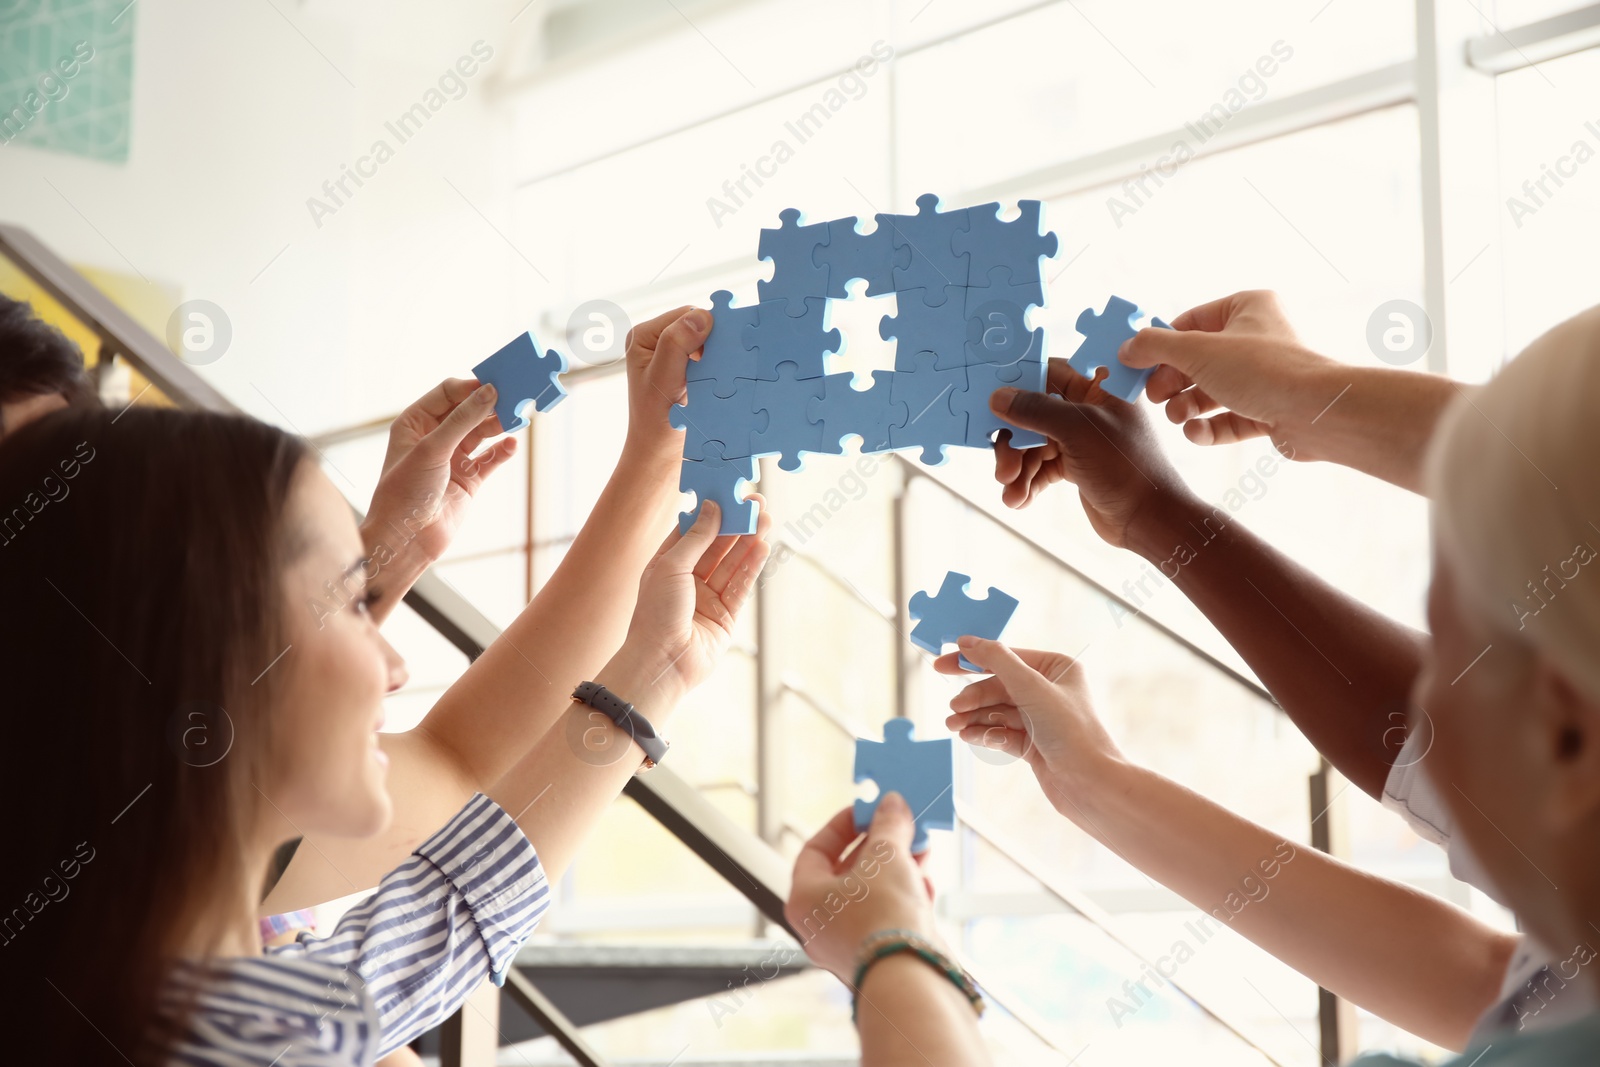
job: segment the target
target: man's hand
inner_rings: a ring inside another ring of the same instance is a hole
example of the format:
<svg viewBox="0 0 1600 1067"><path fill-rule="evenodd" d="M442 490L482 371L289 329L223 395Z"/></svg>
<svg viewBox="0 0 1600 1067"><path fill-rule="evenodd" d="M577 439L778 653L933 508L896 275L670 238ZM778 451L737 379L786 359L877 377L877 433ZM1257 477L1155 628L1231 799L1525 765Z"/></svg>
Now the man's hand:
<svg viewBox="0 0 1600 1067"><path fill-rule="evenodd" d="M392 425L382 472L362 529L365 547L378 572L371 586L380 594L373 606L374 617L381 622L427 566L438 560L451 542L472 499L487 477L516 453L516 439L507 436L474 458L473 454L486 439L501 432L494 412L495 388L472 379L447 379L403 411Z"/></svg>
<svg viewBox="0 0 1600 1067"><path fill-rule="evenodd" d="M1051 484L1064 481L1077 485L1084 510L1097 533L1113 546L1138 549L1143 527L1167 504L1187 499L1192 495L1161 449L1145 414L1134 406L1108 394L1061 359L1050 360L1045 394L1008 388L996 390L989 400L993 411L1015 425L1040 432L1050 439L1044 446L1025 450L1012 449L1004 438L995 446L997 480L1004 485L1002 499L1009 507L1024 507Z"/></svg>

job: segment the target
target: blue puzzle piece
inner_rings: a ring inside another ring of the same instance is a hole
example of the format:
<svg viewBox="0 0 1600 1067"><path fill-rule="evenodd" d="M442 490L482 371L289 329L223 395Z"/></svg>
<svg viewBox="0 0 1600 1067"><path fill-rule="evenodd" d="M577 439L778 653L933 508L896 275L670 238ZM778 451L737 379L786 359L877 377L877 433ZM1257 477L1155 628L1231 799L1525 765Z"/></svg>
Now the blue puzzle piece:
<svg viewBox="0 0 1600 1067"><path fill-rule="evenodd" d="M1002 221L999 217L1000 204L983 205L969 209L969 225L952 239L952 250L970 255L968 279L971 285L985 285L993 270L1000 267L1009 268L1012 284L1020 285L1039 282L1042 278L1042 259L1056 256L1059 243L1054 232L1041 233L1042 204L1035 200L1018 201L1020 215L1016 220Z"/></svg>
<svg viewBox="0 0 1600 1067"><path fill-rule="evenodd" d="M996 389L1009 386L1032 391L1044 391L1047 366L1044 362L1028 359L1013 365L978 364L966 367L968 383L967 389L952 396L953 408L966 413L967 421L965 444L974 447L988 447L992 445L995 432L1002 429L1010 430L1009 442L1012 448L1024 449L1042 446L1048 441L1042 434L1013 426L994 414L989 406L989 397Z"/></svg>
<svg viewBox="0 0 1600 1067"><path fill-rule="evenodd" d="M843 437L854 435L861 438L861 453L877 453L891 450L890 434L893 427L904 425L907 415L903 404L895 404L892 399L893 371L872 371L873 386L863 391L854 387L856 376L852 371L829 375L823 379L824 393L820 400L812 399L806 413L812 421L822 423L823 453L843 454Z"/></svg>
<svg viewBox="0 0 1600 1067"><path fill-rule="evenodd" d="M827 222L828 235L826 243L814 247L812 259L816 266L826 268L828 272L827 297L843 299L848 297L847 282L858 278L868 280L866 295L881 296L895 291L893 270L895 266L907 266L911 253L908 247L895 247L890 228L880 225L870 234L859 233L857 218L853 216Z"/></svg>
<svg viewBox="0 0 1600 1067"><path fill-rule="evenodd" d="M709 380L692 382L687 385L688 404L673 406L669 412L671 426L685 431L683 455L686 460L706 459L708 443L719 443L718 454L730 460L753 456L752 435L766 426L766 418L755 413L755 381L738 378L733 396L720 398L715 392L718 382Z"/></svg>
<svg viewBox="0 0 1600 1067"><path fill-rule="evenodd" d="M707 442L704 460L683 460L680 475L680 491L696 493L697 501L692 511L680 513L679 532L687 532L699 514L701 504L708 499L715 500L721 510L720 534L753 534L757 525L757 505L752 501L739 499L738 493L742 484L755 481L757 477L756 462L752 457L726 459L722 457L720 442Z"/></svg>
<svg viewBox="0 0 1600 1067"><path fill-rule="evenodd" d="M880 798L887 792L897 792L905 799L915 819L915 832L912 843L913 854L927 849L927 830L932 829L953 830L955 823L953 795L953 745L950 737L926 741L914 741L914 725L909 719L897 718L885 722L882 742L857 739L853 777L856 784L871 779L876 784L880 794L872 801L855 800L853 807L854 824L859 832L869 827Z"/></svg>
<svg viewBox="0 0 1600 1067"><path fill-rule="evenodd" d="M913 372L917 353L930 352L935 355L934 366L941 370L962 367L966 361L965 349L969 336L969 317L965 310L965 287L947 286L945 297L939 305L927 305L919 292L908 291L897 296L897 315L882 317L879 328L880 338L896 342L895 371Z"/></svg>
<svg viewBox="0 0 1600 1067"><path fill-rule="evenodd" d="M953 239L969 225L968 211L964 209L942 212L938 210L940 198L933 194L924 194L917 199L918 211L916 215L877 215L879 229L890 229L896 247L909 247L911 256L904 267L896 266L893 271L896 292L920 290L924 302L942 303L946 297L946 287L966 285L969 275L969 256L955 250Z"/></svg>
<svg viewBox="0 0 1600 1067"><path fill-rule="evenodd" d="M945 577L937 596L930 597L925 591L918 591L909 600L910 617L920 620L908 636L914 644L935 656L941 654L944 644L957 641L960 636L969 635L991 640L998 640L1019 603L1016 599L991 586L985 600L977 600L967 594L971 580L965 575L950 571ZM961 655L958 663L967 670L977 672L982 670Z"/></svg>
<svg viewBox="0 0 1600 1067"><path fill-rule="evenodd" d="M811 402L824 397L824 378L798 379L794 363L784 363L777 368L779 376L776 381L753 382L755 411L766 414L766 426L751 435L752 455L780 455L779 468L789 471L802 469L804 453L825 452L823 426L811 421L807 413Z"/></svg>
<svg viewBox="0 0 1600 1067"><path fill-rule="evenodd" d="M569 369L566 357L553 349L540 356L538 345L531 332L524 332L473 368L473 372L480 382L493 384L497 391L495 410L501 429L507 433L529 425L526 415L529 407L541 412L548 411L568 395L557 378Z"/></svg>
<svg viewBox="0 0 1600 1067"><path fill-rule="evenodd" d="M1027 322L1027 308L1002 295L971 307L972 323L969 329L969 339L964 348L966 365L987 364L1011 365L1026 360L1043 363L1045 359L1045 332L1040 328L1030 329ZM992 293L992 290L968 290L969 301L974 293Z"/></svg>
<svg viewBox="0 0 1600 1067"><path fill-rule="evenodd" d="M736 391L736 379L757 377L755 355L745 345L746 328L756 325L759 305L732 307L732 293L720 289L711 296L713 325L703 345L701 359L688 363L687 382L712 381L716 383L713 393L719 397L732 397Z"/></svg>
<svg viewBox="0 0 1600 1067"><path fill-rule="evenodd" d="M827 353L838 353L844 345L839 329L828 327L828 300L820 298L799 301L764 301L758 305L757 322L744 328L744 344L751 350L753 370L745 376L759 380L776 380L779 365L786 362L794 365L799 379L820 379L827 373ZM797 314L793 309L799 305L803 310Z"/></svg>
<svg viewBox="0 0 1600 1067"><path fill-rule="evenodd" d="M816 246L829 240L828 224L805 225L800 210L789 208L780 212L781 227L776 229L761 229L759 241L759 258L772 261L774 265L772 281L757 281L758 295L761 301L786 301L794 314L803 314L804 308L800 302L810 298L824 298L828 293L829 273L828 268L817 266L813 259Z"/></svg>
<svg viewBox="0 0 1600 1067"><path fill-rule="evenodd" d="M1036 278L1027 278L1014 282L1012 272L1008 267L995 267L981 280L974 278L965 290L967 315L976 315L981 306L998 301L1017 306L1024 310L1033 306L1045 306L1046 296L1042 282Z"/></svg>
<svg viewBox="0 0 1600 1067"><path fill-rule="evenodd" d="M1103 366L1108 370L1107 377L1099 383L1102 390L1129 402L1136 401L1154 368L1137 369L1123 365L1117 357L1118 350L1124 342L1134 336L1138 329L1131 322L1142 313L1134 303L1113 295L1108 301L1104 313L1096 314L1092 308L1085 309L1078 318L1076 328L1085 338L1069 362L1073 369L1087 378L1093 378L1096 371ZM1150 323L1157 328L1172 328L1158 318L1153 318Z"/></svg>
<svg viewBox="0 0 1600 1067"><path fill-rule="evenodd" d="M952 396L967 389L966 367L941 370L934 365L934 353L922 352L913 357L913 371L894 372L891 394L893 403L906 405L906 420L903 426L890 428L890 438L894 450L921 447L920 462L933 466L941 465L947 458L944 453L945 446L964 444L966 440L966 414L955 410Z"/></svg>

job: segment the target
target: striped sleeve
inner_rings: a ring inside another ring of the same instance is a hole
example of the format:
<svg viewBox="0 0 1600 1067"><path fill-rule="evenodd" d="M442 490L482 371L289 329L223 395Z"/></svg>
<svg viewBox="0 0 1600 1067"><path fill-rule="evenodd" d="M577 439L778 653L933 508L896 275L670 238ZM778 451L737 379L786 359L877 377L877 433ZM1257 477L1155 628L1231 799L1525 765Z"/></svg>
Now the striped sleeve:
<svg viewBox="0 0 1600 1067"><path fill-rule="evenodd" d="M290 954L302 952L310 959L343 967L376 1007L381 1029L378 1059L446 1019L486 976L500 986L516 953L550 904L549 884L534 849L510 815L480 793L405 862L384 878L376 892L352 908L325 940L303 935L298 943L275 951Z"/></svg>

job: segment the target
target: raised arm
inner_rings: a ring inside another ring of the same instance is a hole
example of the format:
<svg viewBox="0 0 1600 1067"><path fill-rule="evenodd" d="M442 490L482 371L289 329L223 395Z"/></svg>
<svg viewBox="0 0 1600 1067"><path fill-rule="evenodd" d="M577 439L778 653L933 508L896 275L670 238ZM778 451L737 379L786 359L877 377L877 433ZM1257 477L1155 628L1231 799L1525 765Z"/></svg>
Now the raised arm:
<svg viewBox="0 0 1600 1067"><path fill-rule="evenodd" d="M1322 853L1280 837L1162 776L1125 760L1092 711L1082 667L1064 655L1010 649L1000 643L963 638L961 652L994 675L970 685L952 700L949 724L967 741L1020 756L1030 765L1053 807L1118 855L1207 913L1202 931L1229 926L1325 988L1420 1036L1450 1048L1463 1049L1478 1018L1496 999L1516 938L1490 928L1451 904L1406 886L1367 874ZM959 673L954 652L935 664L944 673Z"/></svg>
<svg viewBox="0 0 1600 1067"><path fill-rule="evenodd" d="M1304 461L1328 461L1347 466L1420 493L1422 456L1437 420L1459 389L1448 378L1396 368L1348 365L1313 352L1298 340L1271 291L1246 291L1197 307L1177 316L1170 330L1144 329L1124 345L1119 358L1134 368L1156 368L1146 388L1151 401L1165 402L1168 419L1183 426L1188 439L1202 445L1223 444L1268 435L1284 455Z"/></svg>
<svg viewBox="0 0 1600 1067"><path fill-rule="evenodd" d="M855 996L862 1067L978 1067L993 1062L983 1044L972 1001L947 975L913 952L898 951L872 962L856 987L868 943L882 944L886 936L913 934L926 946L945 954L934 921L931 888L910 848L915 826L912 812L898 792L885 794L864 837L856 831L851 807L841 810L807 842L797 859L785 913L809 959L836 975Z"/></svg>
<svg viewBox="0 0 1600 1067"><path fill-rule="evenodd" d="M1162 451L1144 412L1100 390L1062 361L1051 360L1047 394L998 389L991 401L995 411L1012 423L1041 432L1051 439L1044 447L1019 452L997 445L997 478L1005 484L1004 500L1021 507L1055 481L1075 483L1092 527L1109 543L1139 553L1189 597L1245 660L1307 738L1346 776L1372 796L1380 796L1390 767L1404 738L1409 691L1419 670L1423 636L1346 595L1245 529L1226 509L1206 505L1184 483Z"/></svg>
<svg viewBox="0 0 1600 1067"><path fill-rule="evenodd" d="M633 329L627 352L629 421L621 458L589 517L554 574L512 624L455 682L415 730L383 736L395 813L390 829L375 839L360 841L308 837L262 906L263 914L294 910L372 886L455 813L475 791L488 791L568 709L573 685L596 675L618 649L632 613L640 574L652 556L676 499L682 434L669 425L668 409L683 397L687 363L709 330L710 314L700 309L676 309ZM590 421L610 429L607 413L591 412Z"/></svg>
<svg viewBox="0 0 1600 1067"><path fill-rule="evenodd" d="M670 533L641 579L637 606L622 646L598 674L573 681L594 680L629 703L657 730L672 716L682 696L706 678L731 639L733 625L770 553L766 537L772 521L762 506L755 535L717 536L721 512L708 500L687 534ZM487 792L515 817L539 853L541 863L552 882L561 878L584 838L630 776L639 771L644 753L613 720L568 696L562 716L542 740Z"/></svg>

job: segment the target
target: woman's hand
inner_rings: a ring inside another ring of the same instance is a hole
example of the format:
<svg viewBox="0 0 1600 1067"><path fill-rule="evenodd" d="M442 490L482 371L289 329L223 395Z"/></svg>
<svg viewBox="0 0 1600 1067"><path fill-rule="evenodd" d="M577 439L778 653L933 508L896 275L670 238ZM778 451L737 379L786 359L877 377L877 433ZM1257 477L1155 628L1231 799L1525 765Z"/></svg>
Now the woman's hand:
<svg viewBox="0 0 1600 1067"><path fill-rule="evenodd" d="M1102 772L1124 762L1119 749L1094 712L1083 668L1072 657L1059 653L1012 649L999 642L964 636L959 641L960 654L992 674L969 685L952 699L946 725L970 744L1008 753L1028 762L1054 807L1071 818L1079 791L1092 787ZM944 674L964 674L955 652L937 658L934 668Z"/></svg>
<svg viewBox="0 0 1600 1067"><path fill-rule="evenodd" d="M495 388L472 379L447 379L404 410L391 425L386 457L362 530L365 547L379 573L372 586L379 596L372 608L380 622L425 568L441 558L462 522L470 502L487 477L516 453L516 439L507 436L476 456L472 455L486 439L502 432L494 413Z"/></svg>
<svg viewBox="0 0 1600 1067"><path fill-rule="evenodd" d="M720 510L712 500L705 501L696 522L685 534L671 533L645 569L627 638L617 657L643 672L646 685L665 687L680 694L703 682L730 641L734 624L768 558L771 520L760 494L751 494L760 513L755 534L718 536Z"/></svg>
<svg viewBox="0 0 1600 1067"><path fill-rule="evenodd" d="M1173 320L1173 330L1143 329L1120 348L1119 359L1134 368L1156 367L1145 388L1151 401L1165 403L1168 420L1182 425L1186 436L1197 445L1226 444L1268 435L1287 458L1319 459L1310 428L1345 383L1329 385L1324 374L1340 364L1306 348L1298 339L1272 291L1245 291L1190 309Z"/></svg>
<svg viewBox="0 0 1600 1067"><path fill-rule="evenodd" d="M899 793L889 792L880 801L868 831L857 847L851 847L859 838L850 806L840 811L808 841L797 858L785 914L809 958L847 983L853 982L857 954L866 936L887 929L911 930L932 941L938 942L932 907L933 892L910 848L915 829L912 812Z"/></svg>
<svg viewBox="0 0 1600 1067"><path fill-rule="evenodd" d="M691 356L700 351L713 323L710 311L687 305L662 314L630 329L625 356L629 391L629 424L624 459L661 460L671 464L675 480L683 445L683 432L670 425L669 413L672 406L687 401L686 375Z"/></svg>
<svg viewBox="0 0 1600 1067"><path fill-rule="evenodd" d="M1140 550L1150 527L1173 505L1193 496L1162 450L1146 415L1138 408L1104 392L1063 360L1051 359L1044 393L1005 388L996 390L989 401L994 412L1017 426L1037 431L1050 438L1044 446L1016 451L1003 439L995 445L996 477L1004 486L1002 498L1009 507L1023 507L1053 483L1066 482L1077 485L1084 510L1097 533L1111 545Z"/></svg>

